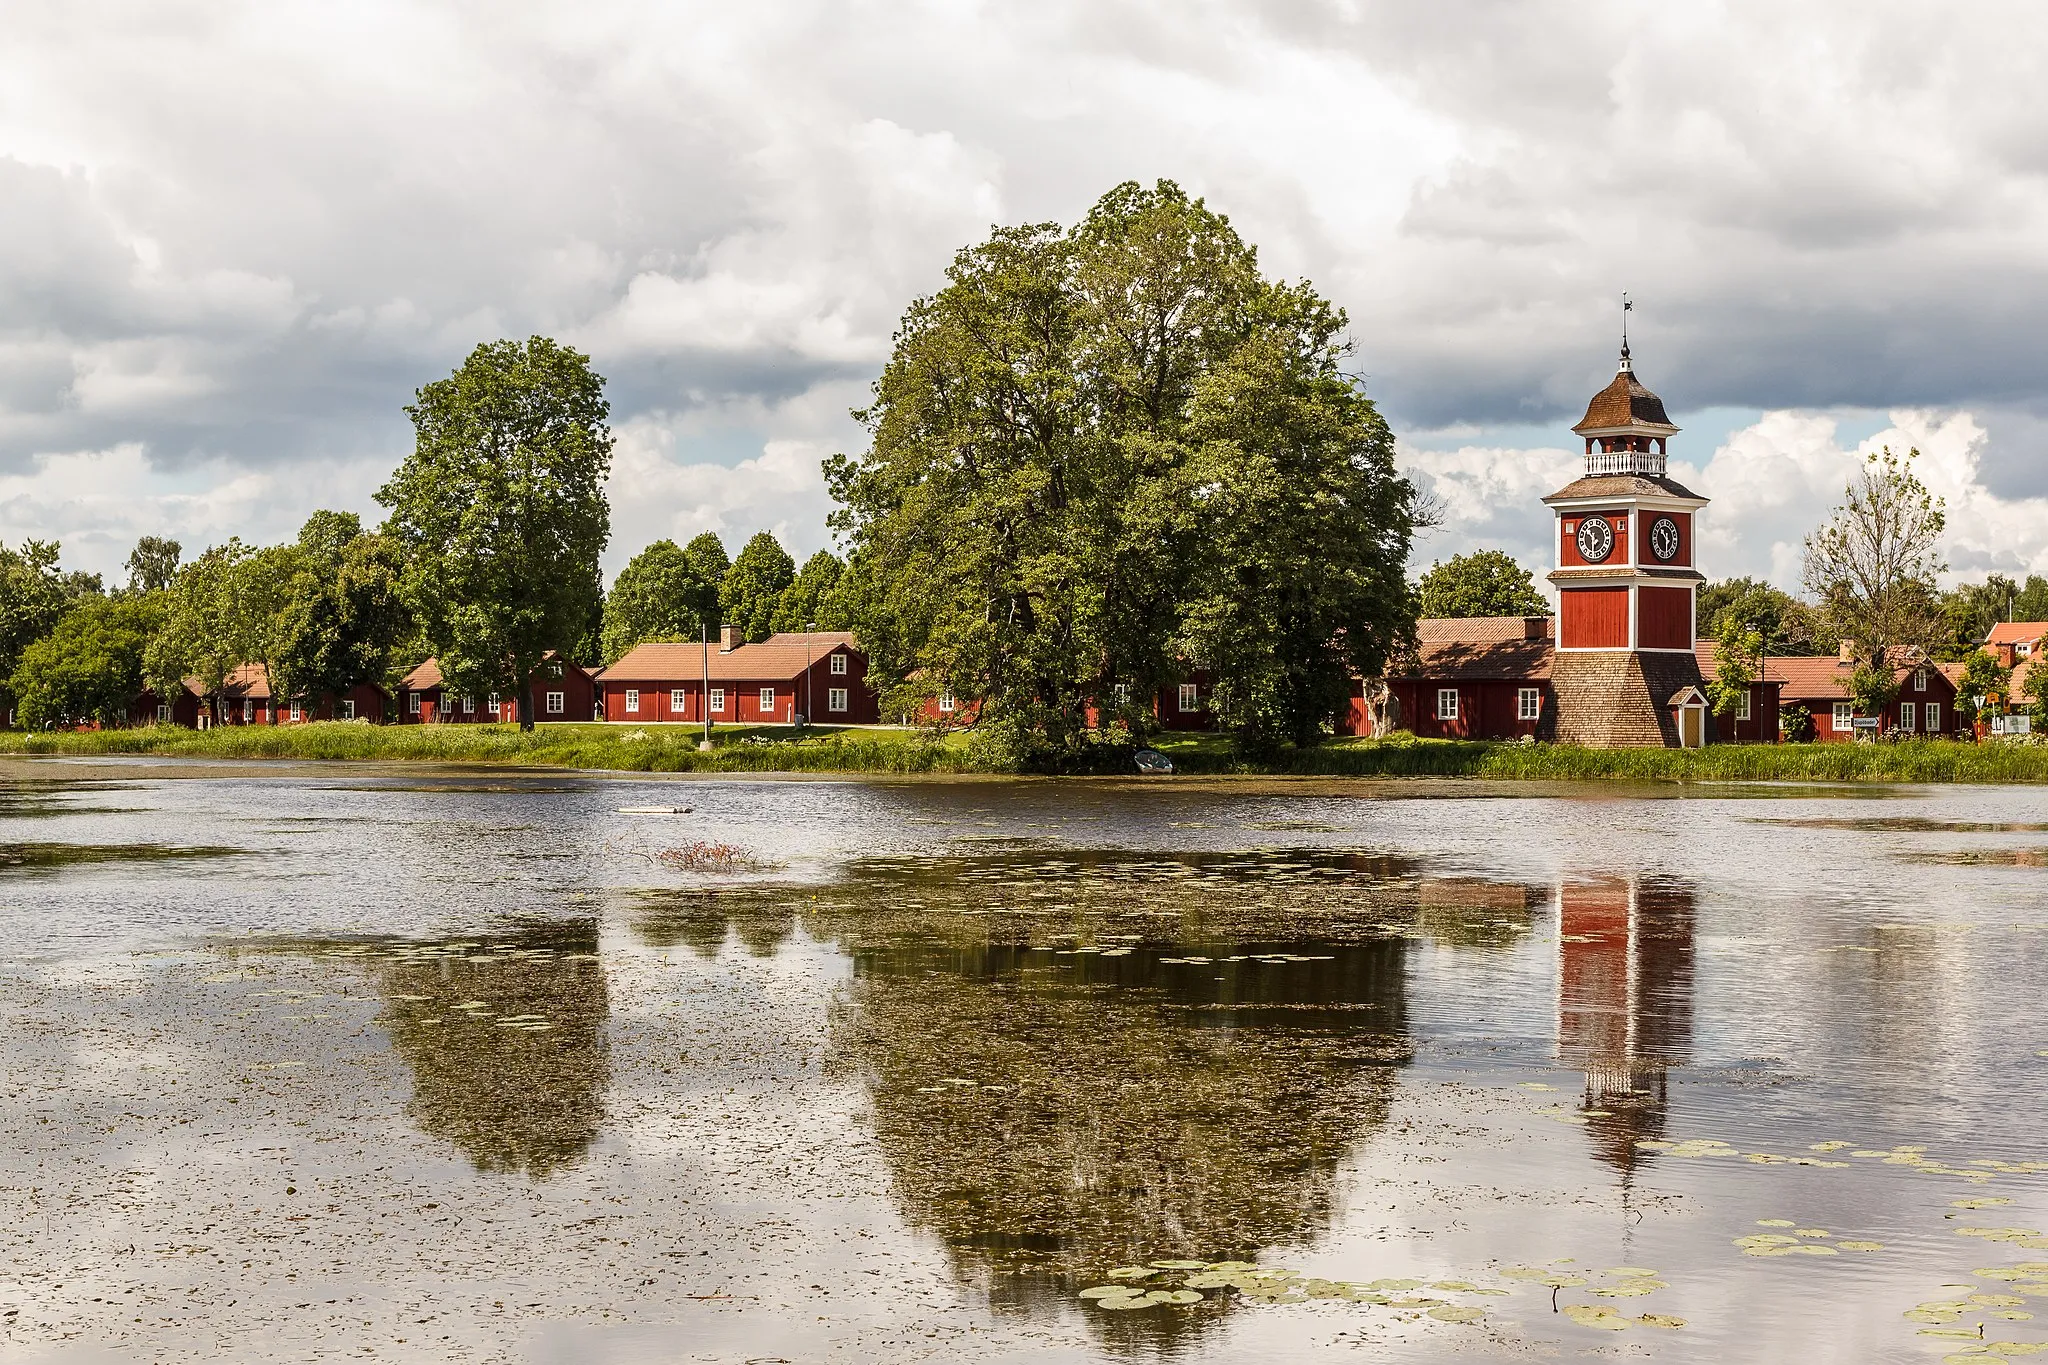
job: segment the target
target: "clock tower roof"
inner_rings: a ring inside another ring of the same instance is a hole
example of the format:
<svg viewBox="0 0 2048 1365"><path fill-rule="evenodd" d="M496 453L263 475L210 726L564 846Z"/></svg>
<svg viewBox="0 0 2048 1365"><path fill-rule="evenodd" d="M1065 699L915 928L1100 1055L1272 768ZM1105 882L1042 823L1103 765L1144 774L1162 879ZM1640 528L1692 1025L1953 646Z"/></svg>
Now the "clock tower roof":
<svg viewBox="0 0 2048 1365"><path fill-rule="evenodd" d="M1670 422L1661 398L1644 386L1634 373L1628 350L1624 345L1615 377L1606 387L1594 395L1582 420L1573 429L1575 433L1585 436L1637 433L1667 437L1679 430Z"/></svg>

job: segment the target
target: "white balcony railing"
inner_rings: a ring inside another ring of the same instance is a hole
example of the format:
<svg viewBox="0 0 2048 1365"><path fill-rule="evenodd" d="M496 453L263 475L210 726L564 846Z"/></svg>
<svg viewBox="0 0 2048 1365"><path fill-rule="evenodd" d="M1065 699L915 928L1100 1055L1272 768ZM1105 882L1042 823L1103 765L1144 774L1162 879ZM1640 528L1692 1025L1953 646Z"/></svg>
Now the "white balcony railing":
<svg viewBox="0 0 2048 1365"><path fill-rule="evenodd" d="M1662 478L1666 472L1666 458L1664 454L1645 451L1592 452L1586 456L1586 471L1589 476L1637 474Z"/></svg>

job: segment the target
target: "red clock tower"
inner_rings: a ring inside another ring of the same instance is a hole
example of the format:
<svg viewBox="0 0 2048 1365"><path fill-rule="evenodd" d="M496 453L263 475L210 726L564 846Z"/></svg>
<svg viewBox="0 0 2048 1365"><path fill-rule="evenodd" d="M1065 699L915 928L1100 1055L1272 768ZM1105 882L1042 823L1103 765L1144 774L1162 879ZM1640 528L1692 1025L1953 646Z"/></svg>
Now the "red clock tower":
<svg viewBox="0 0 2048 1365"><path fill-rule="evenodd" d="M1559 614L1552 674L1558 740L1603 747L1703 745L1708 733L1706 703L1695 651L1695 594L1704 579L1694 563L1696 513L1709 501L1671 480L1666 473L1666 442L1678 430L1668 419L1662 401L1637 379L1624 340L1617 375L1592 401L1575 431L1585 442L1585 475L1544 500L1556 515L1556 569L1548 576L1559 592Z"/></svg>

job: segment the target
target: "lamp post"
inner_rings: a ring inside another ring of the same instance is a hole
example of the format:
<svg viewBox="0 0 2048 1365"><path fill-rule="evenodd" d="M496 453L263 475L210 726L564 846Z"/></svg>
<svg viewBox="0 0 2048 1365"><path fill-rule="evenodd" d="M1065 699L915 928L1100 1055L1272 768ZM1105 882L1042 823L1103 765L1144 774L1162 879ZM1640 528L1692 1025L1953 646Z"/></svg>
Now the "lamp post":
<svg viewBox="0 0 2048 1365"><path fill-rule="evenodd" d="M700 747L706 750L712 749L711 722L709 707L709 678L708 621L700 618L700 639L703 651L702 678L700 693L700 703L704 724L704 737Z"/></svg>
<svg viewBox="0 0 2048 1365"><path fill-rule="evenodd" d="M805 623L807 654L807 663L805 679L806 703L805 719L807 723L814 716L813 701L813 686L811 674L814 658L814 640L812 636L816 629L816 622Z"/></svg>

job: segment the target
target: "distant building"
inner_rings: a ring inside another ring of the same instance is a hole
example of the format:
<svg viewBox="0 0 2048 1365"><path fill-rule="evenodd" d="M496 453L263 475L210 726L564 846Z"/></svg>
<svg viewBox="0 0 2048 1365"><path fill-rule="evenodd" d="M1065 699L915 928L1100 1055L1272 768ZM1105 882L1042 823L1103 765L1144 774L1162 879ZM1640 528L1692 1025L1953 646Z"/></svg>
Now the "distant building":
<svg viewBox="0 0 2048 1365"><path fill-rule="evenodd" d="M1414 656L1391 666L1386 680L1391 697L1389 729L1406 729L1424 737L1471 739L1551 738L1556 710L1550 684L1554 649L1551 617L1424 618L1417 623L1418 648ZM1360 698L1355 697L1349 728L1355 733L1368 733L1371 725Z"/></svg>
<svg viewBox="0 0 2048 1365"><path fill-rule="evenodd" d="M1765 661L1765 680L1777 685L1781 708L1804 707L1813 719L1813 739L1820 742L1848 741L1856 737L1858 713L1848 685L1857 665L1847 644L1837 656L1806 656L1772 657ZM1955 706L1963 665L1934 663L1913 652L1898 650L1893 657L1898 696L1876 719L1878 733L1896 732L1902 735L1948 738L1969 737L1972 730L1963 724Z"/></svg>
<svg viewBox="0 0 2048 1365"><path fill-rule="evenodd" d="M400 723L515 723L518 718L514 697L491 692L482 696L449 693L436 658L430 658L408 672L400 682L396 720ZM593 673L549 650L531 679L528 717L535 722L591 720L596 715Z"/></svg>
<svg viewBox="0 0 2048 1365"><path fill-rule="evenodd" d="M187 678L176 697L162 698L153 691L142 692L131 705L129 721L137 725L160 723L205 728L215 725L268 725L339 719L383 723L390 708L390 696L376 684L362 682L342 693L322 693L318 697L274 698L266 668L261 663L242 664L227 674L217 695L209 695L198 678Z"/></svg>
<svg viewBox="0 0 2048 1365"><path fill-rule="evenodd" d="M741 641L737 628L727 626L716 643L643 643L594 676L600 718L607 721L651 723L670 722L790 724L798 714L817 724L870 724L878 722L877 698L866 686L867 657L847 632L778 633L757 644Z"/></svg>

